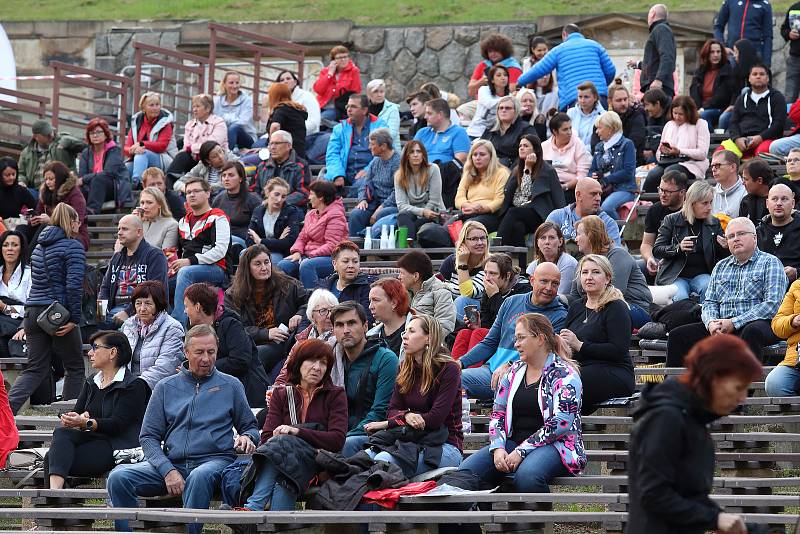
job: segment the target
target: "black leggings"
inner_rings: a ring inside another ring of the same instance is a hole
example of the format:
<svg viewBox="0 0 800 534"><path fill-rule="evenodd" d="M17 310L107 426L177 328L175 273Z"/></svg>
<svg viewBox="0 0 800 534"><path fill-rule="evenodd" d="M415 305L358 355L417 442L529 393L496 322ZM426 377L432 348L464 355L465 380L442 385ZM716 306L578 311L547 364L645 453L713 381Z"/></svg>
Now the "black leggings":
<svg viewBox="0 0 800 534"><path fill-rule="evenodd" d="M671 331L668 337L666 367L682 367L684 358L695 343L710 335L704 323L697 322L681 326ZM757 320L749 323L739 330L734 331L734 334L746 342L755 355L763 360L762 352L764 347L777 343L781 340L773 333L770 322L765 320Z"/></svg>
<svg viewBox="0 0 800 534"><path fill-rule="evenodd" d="M115 199L115 186L113 177L104 173L98 173L92 179L89 185L83 187L83 192L87 199L87 210L92 214L99 214L103 203L107 201Z"/></svg>
<svg viewBox="0 0 800 534"><path fill-rule="evenodd" d="M100 476L114 468L113 448L107 436L94 432L86 432L73 428L59 427L54 430L52 445L45 459L45 474L47 479L51 475L58 475L65 478L70 476L87 477L95 477Z"/></svg>
<svg viewBox="0 0 800 534"><path fill-rule="evenodd" d="M629 368L597 362L581 362L580 367L580 372L583 388L582 415L589 415L597 409L597 405L609 399L631 395L635 388L635 380L633 370Z"/></svg>
<svg viewBox="0 0 800 534"><path fill-rule="evenodd" d="M508 246L525 246L525 236L530 233L534 233L538 227L543 222L531 203L518 207L511 207L505 214L500 222L498 232L499 236L502 237L502 244Z"/></svg>
<svg viewBox="0 0 800 534"><path fill-rule="evenodd" d="M197 164L197 160L193 157L191 153L184 150L177 154L168 168L166 174L176 179L181 177L187 173Z"/></svg>
<svg viewBox="0 0 800 534"><path fill-rule="evenodd" d="M693 181L695 177L687 168L679 164L673 164L666 167L659 165L650 170L645 179L642 189L644 192L653 193L657 192L661 179L666 172L674 171L681 172L685 176L687 181Z"/></svg>
<svg viewBox="0 0 800 534"><path fill-rule="evenodd" d="M432 222L424 217L414 215L413 213L404 212L397 215L397 228L404 227L408 228L408 238L416 240L416 236L419 229L425 224L430 222Z"/></svg>

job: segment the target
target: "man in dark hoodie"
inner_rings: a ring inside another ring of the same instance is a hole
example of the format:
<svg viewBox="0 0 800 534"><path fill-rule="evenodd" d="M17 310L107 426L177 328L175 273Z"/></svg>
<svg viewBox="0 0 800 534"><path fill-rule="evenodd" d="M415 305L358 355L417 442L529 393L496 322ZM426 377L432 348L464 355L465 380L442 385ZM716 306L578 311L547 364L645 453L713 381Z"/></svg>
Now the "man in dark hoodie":
<svg viewBox="0 0 800 534"><path fill-rule="evenodd" d="M800 218L794 217L795 199L791 189L786 184L776 184L770 188L766 203L768 215L764 216L757 228L757 239L759 249L776 256L784 266L784 270L790 283L797 279L798 269L800 265Z"/></svg>
<svg viewBox="0 0 800 534"><path fill-rule="evenodd" d="M742 153L742 157L748 157L769 151L770 141L780 139L783 135L787 118L787 109L785 97L779 91L770 87L771 79L771 72L763 63L755 63L750 69L748 78L749 88L739 95L734 104L732 117L728 129L728 134Z"/></svg>
<svg viewBox="0 0 800 534"><path fill-rule="evenodd" d="M641 63L642 71L640 81L642 91L659 88L663 90L665 94L671 97L675 95L674 84L674 77L676 54L675 38L667 20L668 14L667 7L663 4L656 4L650 8L647 19L650 33L645 46L643 59Z"/></svg>
<svg viewBox="0 0 800 534"><path fill-rule="evenodd" d="M360 273L360 249L356 244L350 241L343 241L334 248L331 254L332 262L335 272L323 281L320 286L334 294L340 302L349 301L354 301L360 304L366 311L368 322L372 324L373 318L369 310L369 293L371 283L375 281L374 277Z"/></svg>
<svg viewBox="0 0 800 534"><path fill-rule="evenodd" d="M348 432L342 453L346 458L361 450L368 437L368 432L382 429L375 425L385 421L397 374L399 363L398 357L386 347L382 339L367 339L368 323L364 307L354 301L347 301L336 306L329 312L334 334L344 353L341 371L334 367L331 374L344 373L344 384L348 401Z"/></svg>
<svg viewBox="0 0 800 534"><path fill-rule="evenodd" d="M119 220L117 239L122 248L113 255L102 282L98 299L107 301L107 309L106 320L101 329L116 329L127 319L136 313L131 297L138 284L148 280L160 281L166 289L168 285L167 272L167 261L163 251L147 243L143 236L143 227L141 219L134 215L126 215Z"/></svg>

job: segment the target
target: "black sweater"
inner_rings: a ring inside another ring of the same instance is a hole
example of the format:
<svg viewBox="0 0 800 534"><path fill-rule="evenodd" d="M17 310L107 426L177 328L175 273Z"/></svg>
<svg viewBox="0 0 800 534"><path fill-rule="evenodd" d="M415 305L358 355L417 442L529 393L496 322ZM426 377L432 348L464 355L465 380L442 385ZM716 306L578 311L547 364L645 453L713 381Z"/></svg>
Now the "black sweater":
<svg viewBox="0 0 800 534"><path fill-rule="evenodd" d="M738 97L735 102L732 116L728 131L728 135L734 140L742 137L759 135L765 140L782 138L785 127L787 116L787 108L784 96L778 91L771 88L768 95L760 99L757 104L752 99L749 89Z"/></svg>
<svg viewBox="0 0 800 534"><path fill-rule="evenodd" d="M240 238L246 241L248 238L248 230L254 210L262 203L257 196L243 188L235 195L231 195L226 191L218 195L212 203L212 207L220 209L228 215L230 222L231 230L231 234ZM244 194L248 197L244 200L241 198Z"/></svg>
<svg viewBox="0 0 800 534"><path fill-rule="evenodd" d="M609 303L600 311L596 312L586 308L586 297L574 300L570 303L565 328L571 330L583 344L582 349L575 354L575 358L580 364L593 363L599 363L632 369L632 364L629 353L629 349L631 338L631 321L628 307L623 300L616 300Z"/></svg>
<svg viewBox="0 0 800 534"><path fill-rule="evenodd" d="M28 189L24 186L17 183L11 186L0 186L0 217L7 218L19 217L23 206L27 206L32 213L35 209L37 203Z"/></svg>

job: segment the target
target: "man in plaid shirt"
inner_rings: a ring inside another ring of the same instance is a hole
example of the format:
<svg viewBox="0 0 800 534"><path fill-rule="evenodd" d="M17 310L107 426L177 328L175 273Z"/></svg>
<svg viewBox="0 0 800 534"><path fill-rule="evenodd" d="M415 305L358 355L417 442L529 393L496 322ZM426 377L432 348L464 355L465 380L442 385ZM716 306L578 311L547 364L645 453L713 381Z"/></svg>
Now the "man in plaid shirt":
<svg viewBox="0 0 800 534"><path fill-rule="evenodd" d="M702 322L688 324L677 328L670 332L667 347L667 367L682 366L684 357L695 343L707 336L726 333L741 337L759 357L764 347L780 341L772 331L770 323L784 297L788 282L782 263L777 257L757 249L755 225L744 216L731 220L727 225L725 236L731 256L722 260L714 267L702 307Z"/></svg>

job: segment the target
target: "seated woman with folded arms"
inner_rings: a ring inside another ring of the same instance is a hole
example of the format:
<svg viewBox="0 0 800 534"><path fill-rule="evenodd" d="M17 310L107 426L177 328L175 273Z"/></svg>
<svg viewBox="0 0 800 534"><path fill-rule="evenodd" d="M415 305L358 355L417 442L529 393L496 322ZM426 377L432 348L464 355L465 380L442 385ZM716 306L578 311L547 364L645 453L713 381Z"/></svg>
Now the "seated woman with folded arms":
<svg viewBox="0 0 800 534"><path fill-rule="evenodd" d="M88 145L80 154L78 167L79 185L87 200L87 214L99 214L103 203L110 200L116 200L116 205L120 206L131 199L130 173L125 165L122 150L115 142L107 122L99 117L95 117L89 121L86 127L86 140Z"/></svg>

